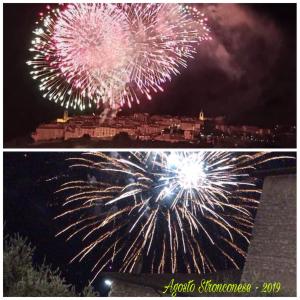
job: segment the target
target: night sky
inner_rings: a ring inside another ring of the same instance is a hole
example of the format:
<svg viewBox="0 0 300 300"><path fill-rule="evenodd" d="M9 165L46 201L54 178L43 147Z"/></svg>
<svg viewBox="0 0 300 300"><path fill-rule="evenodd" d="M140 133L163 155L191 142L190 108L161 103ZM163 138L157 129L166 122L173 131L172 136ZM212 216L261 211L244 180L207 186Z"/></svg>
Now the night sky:
<svg viewBox="0 0 300 300"><path fill-rule="evenodd" d="M93 262L93 258L88 258L84 264L69 264L70 259L81 249L80 240L75 240L66 245L64 237L55 238L55 234L61 229L61 224L53 220L59 211L59 202L54 193L66 178L68 165L65 161L66 158L70 157L70 153L5 153L4 180L4 224L4 233L19 233L23 236L28 238L32 245L36 247L34 262L40 265L46 257L46 263L51 264L54 268L59 267L68 283L73 283L79 292L91 280L90 273ZM103 282L101 275L94 283L95 289L103 293L107 292L106 288Z"/></svg>
<svg viewBox="0 0 300 300"><path fill-rule="evenodd" d="M58 195L54 193L62 183L71 179L68 170L70 163L64 159L81 154L75 153L54 152L50 153L44 152L25 153L19 152L4 153L4 219L5 225L4 229L5 233L19 233L24 236L28 237L33 246L37 248L35 257L34 258L37 263L41 263L45 257L47 263L60 268L67 281L75 285L78 290L85 286L91 278L90 270L96 260L95 255L89 255L84 263L76 263L68 264L69 260L83 247L79 239L74 239L66 243L64 237L55 238L55 234L63 228L61 222L52 220L61 210L60 204L61 200ZM273 170L277 170L290 167L295 168L296 160L277 160L264 166L263 171L267 174ZM98 290L105 292L103 281L101 276L94 282L94 287ZM117 271L109 268L105 271ZM296 153L288 153L293 157ZM260 184L263 182L261 177Z"/></svg>
<svg viewBox="0 0 300 300"><path fill-rule="evenodd" d="M284 125L295 125L296 115L296 4L208 4L200 5L208 17L212 33L213 41L204 43L200 47L200 51L195 60L189 62L189 67L165 87L165 92L153 96L152 102L144 99L139 107L134 106L130 112L140 111L155 114L187 115L196 116L202 108L207 116L225 115L231 124L240 124L257 125L267 127L271 127L278 123ZM37 83L31 79L26 61L30 59L29 49L38 13L44 8L46 4L4 4L4 140L8 141L16 137L27 135L37 127L40 123L52 120L62 115L62 109L49 101L44 99L38 89Z"/></svg>

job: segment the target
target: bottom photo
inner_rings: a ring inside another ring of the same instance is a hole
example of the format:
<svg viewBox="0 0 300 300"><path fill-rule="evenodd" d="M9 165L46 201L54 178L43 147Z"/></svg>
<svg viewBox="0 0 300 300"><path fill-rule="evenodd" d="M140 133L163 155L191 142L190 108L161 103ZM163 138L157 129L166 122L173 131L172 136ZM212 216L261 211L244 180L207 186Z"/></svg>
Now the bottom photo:
<svg viewBox="0 0 300 300"><path fill-rule="evenodd" d="M3 255L3 296L23 297L28 296L52 297L71 296L153 297L166 296L227 296L234 297L257 296L296 296L296 152L252 152L155 150L130 152L126 151L74 152L4 152L3 215L4 242Z"/></svg>

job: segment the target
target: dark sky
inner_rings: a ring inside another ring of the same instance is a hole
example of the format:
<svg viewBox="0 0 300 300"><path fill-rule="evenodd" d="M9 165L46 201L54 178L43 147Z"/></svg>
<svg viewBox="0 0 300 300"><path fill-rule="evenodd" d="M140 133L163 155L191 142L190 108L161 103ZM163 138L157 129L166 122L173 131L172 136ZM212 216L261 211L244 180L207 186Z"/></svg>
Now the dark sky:
<svg viewBox="0 0 300 300"><path fill-rule="evenodd" d="M46 256L46 263L50 263L54 267L59 267L62 271L68 282L73 283L80 290L92 277L90 272L91 268L95 262L95 255L89 255L83 263L77 263L67 264L70 260L82 247L80 239L74 239L66 243L64 237L55 238L55 234L62 229L62 223L53 219L61 210L59 197L54 193L62 183L70 180L70 172L67 171L70 164L64 160L76 154L57 152L48 153L46 152L35 152L31 153L15 152L8 152L4 154L4 211L5 233L19 233L23 236L28 237L29 241L37 248L35 258L36 262L41 263ZM265 164L263 169L268 175L270 170L288 167L295 167L296 160L276 160L271 163ZM95 281L94 285L97 290L104 290L101 276ZM294 152L288 155L295 156ZM81 155L77 152L76 156Z"/></svg>
<svg viewBox="0 0 300 300"><path fill-rule="evenodd" d="M295 125L296 115L296 4L199 4L208 17L214 41L204 43L200 46L200 50L195 59L189 62L189 67L164 88L166 92L154 95L151 103L144 98L140 106L135 106L131 111L141 111L156 114L189 115L196 116L201 109L209 116L225 115L231 123L255 125L270 127L278 123L285 125ZM25 62L30 59L29 49L35 23L38 13L44 8L46 4L4 4L4 141L30 133L36 126L42 122L51 120L62 114L62 109L49 101L44 99L38 90L37 84L30 78L29 69Z"/></svg>
<svg viewBox="0 0 300 300"><path fill-rule="evenodd" d="M55 234L61 229L58 222L53 221L58 212L57 198L54 193L65 178L68 165L65 161L65 158L70 157L70 153L48 153L5 153L4 182L5 182L4 195L5 200L4 207L4 220L5 224L4 231L11 234L17 232L28 239L36 249L34 259L36 264L41 264L46 257L46 264L50 264L55 268L59 267L68 283L74 284L79 291L88 284L93 260L88 259L82 264L69 264L70 259L76 254L81 247L79 240L66 244L64 238L55 238ZM95 289L102 292L107 292L101 276L94 283Z"/></svg>

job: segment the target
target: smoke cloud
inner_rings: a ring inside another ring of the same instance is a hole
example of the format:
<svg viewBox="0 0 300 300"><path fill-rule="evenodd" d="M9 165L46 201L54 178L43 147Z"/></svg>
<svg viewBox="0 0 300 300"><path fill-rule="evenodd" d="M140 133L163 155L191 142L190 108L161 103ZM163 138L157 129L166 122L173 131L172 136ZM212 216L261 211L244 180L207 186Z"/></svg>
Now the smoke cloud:
<svg viewBox="0 0 300 300"><path fill-rule="evenodd" d="M230 117L237 118L256 107L262 106L269 102L272 106L272 100L280 96L293 97L295 82L287 83L293 75L295 61L293 55L295 50L291 49L284 32L274 19L254 11L249 5L235 4L203 4L200 8L208 16L213 40L202 44L200 53L197 59L200 65L192 67L201 82L207 82L206 77L215 79L214 91L208 92L203 90L203 97L207 97L213 106L217 106L214 110L220 114L228 114L228 107L234 107ZM290 89L290 94L282 91L286 88Z"/></svg>

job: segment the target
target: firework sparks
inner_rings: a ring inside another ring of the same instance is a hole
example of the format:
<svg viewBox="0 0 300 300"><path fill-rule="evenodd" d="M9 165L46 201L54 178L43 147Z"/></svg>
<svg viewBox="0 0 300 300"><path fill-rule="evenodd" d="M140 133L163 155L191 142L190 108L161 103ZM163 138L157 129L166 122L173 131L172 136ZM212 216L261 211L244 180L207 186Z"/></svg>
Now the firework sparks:
<svg viewBox="0 0 300 300"><path fill-rule="evenodd" d="M48 8L48 13L41 15L38 26L34 31L35 37L32 41L32 46L29 50L33 53L33 58L26 63L32 67L31 73L32 77L40 82L39 87L45 97L67 108L71 107L83 110L89 107L97 107L104 103L112 108L117 108L126 104L130 106L133 101L139 103L139 97L144 94L150 101L152 92L163 91L163 85L174 76L179 74L181 67L187 67L187 61L196 53L198 45L201 41L210 39L209 32L204 15L196 9L185 5L177 4L67 4L55 9Z"/></svg>
<svg viewBox="0 0 300 300"><path fill-rule="evenodd" d="M261 191L257 187L257 179L250 174L256 167L274 159L290 157L274 157L267 153L189 152L145 152L131 153L127 156L121 153L108 154L100 153L85 153L81 157L71 158L71 170L83 169L89 174L87 179L65 182L58 191L66 196L62 205L66 208L57 218L70 218L74 221L57 234L68 234L67 240L79 235L86 246L72 259L81 261L92 252L102 253L93 268L95 278L109 263L120 262L119 272L132 272L136 264L144 257L150 257L143 264L144 268L156 273L184 271L202 273L216 271L214 256L224 256L234 267L239 268L236 256L246 257L244 246L249 243L253 224L253 213L256 209ZM212 253L205 251L208 246L214 249Z"/></svg>

